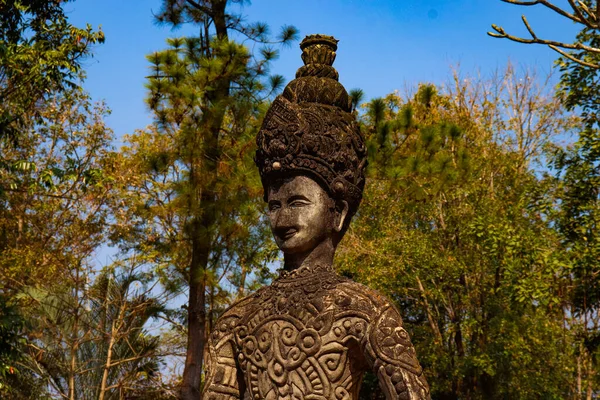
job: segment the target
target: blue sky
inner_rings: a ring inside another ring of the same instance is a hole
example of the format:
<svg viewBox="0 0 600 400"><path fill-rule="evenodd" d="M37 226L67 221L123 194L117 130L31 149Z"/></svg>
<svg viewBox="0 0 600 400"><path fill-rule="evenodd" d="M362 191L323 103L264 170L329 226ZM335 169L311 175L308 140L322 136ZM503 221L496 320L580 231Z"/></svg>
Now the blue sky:
<svg viewBox="0 0 600 400"><path fill-rule="evenodd" d="M348 88L363 88L367 99L385 95L397 89L423 82L442 83L451 75L450 66L460 63L462 71L469 73L479 71L485 76L509 60L522 66L535 67L542 73L550 71L557 54L544 47L523 45L486 36L493 22L512 33L526 35L520 17L524 12L538 35L570 41L576 32L576 26L541 6L521 7L504 3L498 0L255 0L241 10L249 21L265 21L275 33L284 25L294 25L299 29L301 38L308 34L319 33L332 35L340 40L335 66L340 74L340 81ZM195 28L190 26L175 30L154 24L153 13L159 11L161 0L77 0L66 5L70 21L79 27L89 22L94 28L101 25L106 37L106 43L95 48L95 56L85 62L88 77L84 85L95 100L105 100L113 114L106 120L118 138L150 123L152 118L144 104L145 90L144 85L149 65L145 58L148 53L165 48L165 38L195 34ZM281 57L272 64L272 72L283 75L289 81L301 63L298 42L287 48L281 48Z"/></svg>

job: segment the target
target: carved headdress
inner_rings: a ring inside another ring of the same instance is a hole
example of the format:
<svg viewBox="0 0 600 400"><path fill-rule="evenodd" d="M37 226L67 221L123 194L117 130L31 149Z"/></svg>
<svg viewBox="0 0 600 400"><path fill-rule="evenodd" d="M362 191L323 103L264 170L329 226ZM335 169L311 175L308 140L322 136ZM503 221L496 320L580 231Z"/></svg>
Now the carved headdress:
<svg viewBox="0 0 600 400"><path fill-rule="evenodd" d="M269 184L275 179L300 174L309 176L321 184L333 198L348 201L350 217L355 213L361 200L365 182L366 148L354 116L351 112L351 100L346 90L338 81L338 74L332 65L335 59L338 41L331 36L321 35L309 35L301 42L302 58L305 65L297 70L296 79L292 80L270 106L257 137L258 148L255 159L262 181L266 198Z"/></svg>

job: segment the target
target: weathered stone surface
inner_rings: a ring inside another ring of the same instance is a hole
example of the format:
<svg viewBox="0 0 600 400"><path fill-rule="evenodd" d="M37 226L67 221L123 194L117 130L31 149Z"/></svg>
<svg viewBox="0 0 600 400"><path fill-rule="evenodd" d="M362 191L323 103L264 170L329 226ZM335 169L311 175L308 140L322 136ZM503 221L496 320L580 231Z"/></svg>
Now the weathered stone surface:
<svg viewBox="0 0 600 400"><path fill-rule="evenodd" d="M429 399L429 388L397 309L385 298L369 288L337 275L332 267L335 250L362 198L366 160L365 146L348 104L348 94L337 81L337 73L332 66L338 41L329 36L311 35L302 42L304 66L297 72L297 77L274 102L257 137L258 150L256 160L263 181L271 226L277 244L284 254L284 269L274 282L231 306L218 321L211 335L207 349L207 378L202 398L207 400L242 399L357 399L364 372L370 369L375 373L388 399Z"/></svg>
<svg viewBox="0 0 600 400"><path fill-rule="evenodd" d="M402 327L402 320L397 310L385 299L367 287L338 276L328 267L305 267L294 273L284 274L270 286L239 302L223 315L210 339L208 390L205 399L242 399L242 394L251 399L357 399L363 374L368 368L374 371L389 399L428 399L428 387L407 333Z"/></svg>

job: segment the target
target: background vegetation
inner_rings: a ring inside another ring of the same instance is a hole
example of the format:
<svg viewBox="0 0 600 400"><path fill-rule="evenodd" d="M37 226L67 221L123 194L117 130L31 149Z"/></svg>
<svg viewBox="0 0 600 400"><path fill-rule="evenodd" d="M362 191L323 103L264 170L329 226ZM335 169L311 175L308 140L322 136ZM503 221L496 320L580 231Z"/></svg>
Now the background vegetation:
<svg viewBox="0 0 600 400"><path fill-rule="evenodd" d="M249 23L231 9L233 0L165 1L156 21L172 26L192 24L199 35L172 39L148 56L147 103L155 122L127 136L118 150L104 120L109 111L105 104L95 104L80 86L84 78L83 62L103 40L102 31L71 26L63 10L65 1L0 1L0 398L15 399L197 399L201 385L204 341L218 315L233 301L272 279L277 252L263 219L262 189L253 163L254 139L269 102L282 87L283 79L268 73L280 45L298 40L296 28L287 25L273 38L264 24ZM339 250L336 265L340 272L383 292L399 305L436 399L591 399L600 395L600 135L598 131L600 51L600 1L570 2L567 10L542 0L535 2L582 26L574 44L539 38L524 17L531 38L516 37L494 25L494 36L524 43L548 45L558 53L559 87L551 87L548 77L510 65L490 76L469 76L450 70L445 85L415 84L406 91L363 102L361 90L352 90L356 115L369 147L368 181L362 206ZM99 269L92 255L109 245L119 250L112 263ZM366 376L361 396L366 399L382 398L373 377ZM506 0L517 5L531 5L528 1ZM183 295L184 307L173 306Z"/></svg>

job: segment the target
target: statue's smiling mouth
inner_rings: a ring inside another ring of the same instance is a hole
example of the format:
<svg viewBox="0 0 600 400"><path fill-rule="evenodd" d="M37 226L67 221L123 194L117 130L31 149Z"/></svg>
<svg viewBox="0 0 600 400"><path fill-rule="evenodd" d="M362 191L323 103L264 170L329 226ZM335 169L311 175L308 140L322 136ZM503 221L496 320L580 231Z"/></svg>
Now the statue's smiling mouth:
<svg viewBox="0 0 600 400"><path fill-rule="evenodd" d="M289 239L295 235L298 231L298 230L294 228L290 228L280 232L278 236L284 241Z"/></svg>

